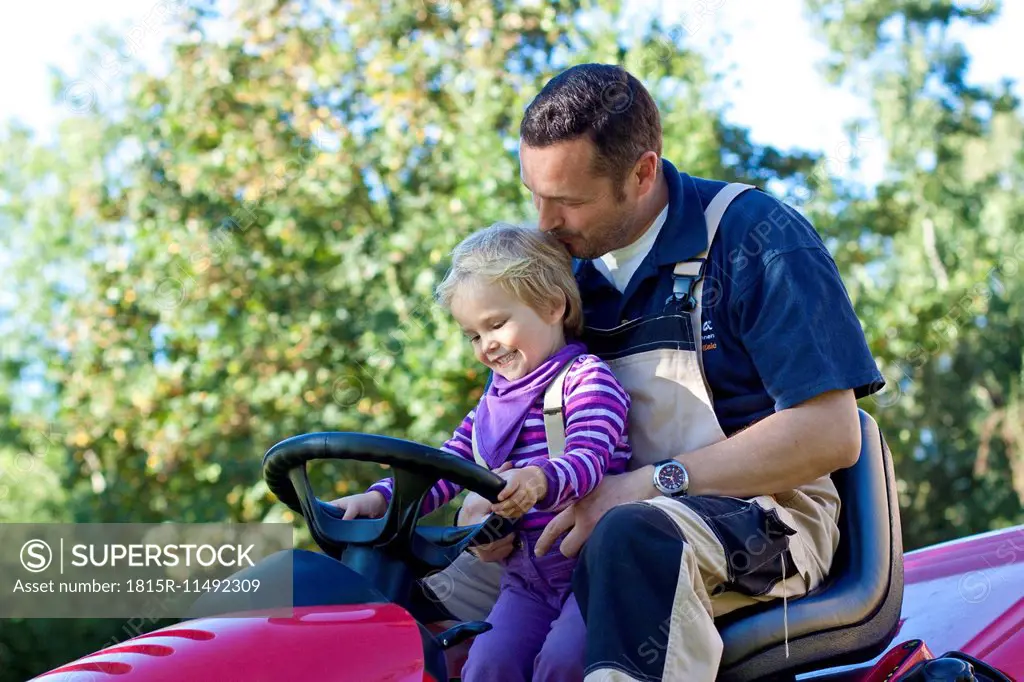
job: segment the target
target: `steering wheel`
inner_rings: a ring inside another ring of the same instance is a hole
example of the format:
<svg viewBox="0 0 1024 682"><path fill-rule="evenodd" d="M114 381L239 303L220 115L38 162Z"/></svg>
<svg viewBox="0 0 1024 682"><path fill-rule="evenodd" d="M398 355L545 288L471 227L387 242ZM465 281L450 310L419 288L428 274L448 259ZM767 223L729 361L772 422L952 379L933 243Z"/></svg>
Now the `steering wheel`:
<svg viewBox="0 0 1024 682"><path fill-rule="evenodd" d="M495 502L505 480L485 468L455 455L414 442L385 436L350 432L319 432L296 436L277 443L263 457L263 474L270 491L282 502L305 518L315 542L327 554L337 559L348 546L373 547L409 564L421 574L448 567L467 547L490 543L507 535L514 529L516 522L492 513L482 523L464 527L417 526L424 500L431 487L442 478ZM383 518L343 520L343 511L317 498L308 479L306 464L315 460L347 460L387 464L393 469L394 493Z"/></svg>

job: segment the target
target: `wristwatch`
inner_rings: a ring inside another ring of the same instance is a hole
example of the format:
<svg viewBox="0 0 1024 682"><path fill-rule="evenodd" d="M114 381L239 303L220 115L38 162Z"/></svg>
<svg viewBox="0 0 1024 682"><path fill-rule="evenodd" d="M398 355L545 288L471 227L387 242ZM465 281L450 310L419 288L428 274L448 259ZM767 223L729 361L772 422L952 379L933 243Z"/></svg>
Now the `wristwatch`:
<svg viewBox="0 0 1024 682"><path fill-rule="evenodd" d="M689 476L685 467L674 459L667 459L654 464L653 484L663 495L674 498L682 497L688 495Z"/></svg>

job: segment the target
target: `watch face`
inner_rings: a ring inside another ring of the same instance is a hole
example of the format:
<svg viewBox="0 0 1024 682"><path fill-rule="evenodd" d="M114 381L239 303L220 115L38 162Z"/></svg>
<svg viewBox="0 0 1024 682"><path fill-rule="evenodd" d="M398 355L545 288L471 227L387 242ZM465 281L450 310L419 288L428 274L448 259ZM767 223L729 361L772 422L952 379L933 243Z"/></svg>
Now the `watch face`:
<svg viewBox="0 0 1024 682"><path fill-rule="evenodd" d="M686 482L686 476L682 467L677 465L667 464L658 470L658 482L663 488L674 492L681 490Z"/></svg>

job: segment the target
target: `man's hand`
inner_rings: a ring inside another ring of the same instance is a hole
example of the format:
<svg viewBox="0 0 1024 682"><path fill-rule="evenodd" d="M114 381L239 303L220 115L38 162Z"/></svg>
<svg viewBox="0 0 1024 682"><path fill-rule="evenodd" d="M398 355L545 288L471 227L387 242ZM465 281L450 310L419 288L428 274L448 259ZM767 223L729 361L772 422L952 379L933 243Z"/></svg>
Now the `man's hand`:
<svg viewBox="0 0 1024 682"><path fill-rule="evenodd" d="M617 475L606 476L595 489L581 500L559 513L545 528L537 542L535 552L538 557L547 553L558 537L568 530L570 531L562 541L560 551L566 557L577 556L583 545L589 537L600 518L610 509L621 504L652 498L658 494L652 483L653 467L649 465L637 470Z"/></svg>
<svg viewBox="0 0 1024 682"><path fill-rule="evenodd" d="M471 491L467 496L458 516L458 526L476 525L483 522L491 512L491 503L486 499ZM506 558L514 550L515 532L503 538L487 544L474 547L468 550L483 562L497 562Z"/></svg>
<svg viewBox="0 0 1024 682"><path fill-rule="evenodd" d="M510 519L520 518L547 494L548 484L543 470L536 466L527 466L522 468L499 471L499 475L506 480L506 484L498 496L499 502L490 507L493 512Z"/></svg>

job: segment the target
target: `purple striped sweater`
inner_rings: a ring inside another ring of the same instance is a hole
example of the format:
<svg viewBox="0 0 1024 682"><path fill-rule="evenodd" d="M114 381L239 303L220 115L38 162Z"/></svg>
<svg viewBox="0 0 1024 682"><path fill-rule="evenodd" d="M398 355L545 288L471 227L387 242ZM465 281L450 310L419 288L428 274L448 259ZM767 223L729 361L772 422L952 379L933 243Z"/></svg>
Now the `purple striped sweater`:
<svg viewBox="0 0 1024 682"><path fill-rule="evenodd" d="M521 529L542 528L565 506L585 496L599 484L605 474L623 472L631 455L627 421L630 398L607 365L595 355L584 354L577 357L566 375L563 387L563 410L566 440L563 456L556 458L548 457L543 415L543 395L532 405L509 457L515 467L538 466L544 471L548 484L547 495L522 517ZM471 437L475 413L475 407L440 449L474 462ZM461 492L461 487L442 479L433 487L424 502L423 513L428 513L447 503ZM378 491L390 502L393 481L390 477L372 484L367 491Z"/></svg>

